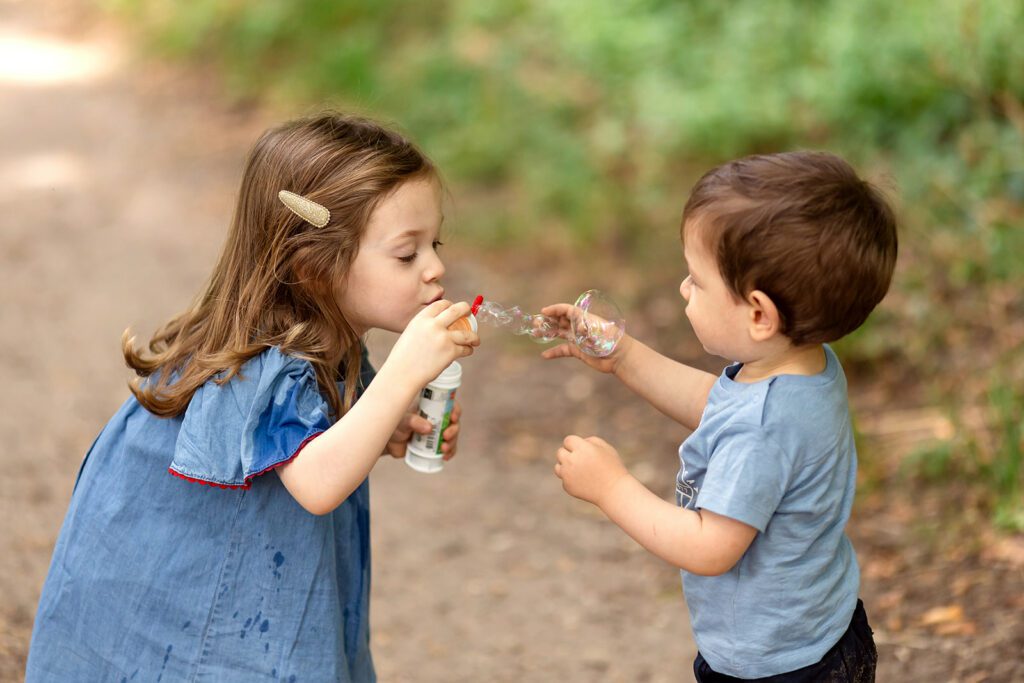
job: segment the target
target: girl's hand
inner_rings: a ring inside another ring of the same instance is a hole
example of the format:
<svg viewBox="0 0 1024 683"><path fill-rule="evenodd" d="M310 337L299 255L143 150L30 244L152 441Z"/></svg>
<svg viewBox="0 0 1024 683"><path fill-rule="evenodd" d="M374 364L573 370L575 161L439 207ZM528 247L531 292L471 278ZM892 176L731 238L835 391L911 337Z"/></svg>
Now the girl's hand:
<svg viewBox="0 0 1024 683"><path fill-rule="evenodd" d="M556 452L557 462L554 467L554 472L562 481L564 490L571 495L594 504L600 507L602 500L622 478L629 476L616 450L601 438L594 436L585 439L576 435L570 435L565 438L562 447Z"/></svg>
<svg viewBox="0 0 1024 683"><path fill-rule="evenodd" d="M465 302L454 304L446 300L440 300L427 306L413 318L395 344L385 364L395 368L399 375L405 377L417 387L422 387L434 379L454 360L471 355L480 342L478 334L464 330L449 330L447 326L470 313L470 305Z"/></svg>
<svg viewBox="0 0 1024 683"><path fill-rule="evenodd" d="M547 349L541 354L544 359L552 359L568 357L573 357L580 360L590 367L602 372L614 374L632 341L628 335L624 335L614 350L609 356L598 358L582 352L572 339L571 325L573 316L580 314L577 308L569 304L561 303L547 306L541 309L541 314L558 319L559 326L559 336L569 341L558 346Z"/></svg>
<svg viewBox="0 0 1024 683"><path fill-rule="evenodd" d="M429 434L432 428L430 421L419 415L414 404L409 408L385 446L384 454L388 454L395 458L404 458L409 441L414 433Z"/></svg>
<svg viewBox="0 0 1024 683"><path fill-rule="evenodd" d="M388 454L395 458L404 458L408 444L412 437L413 433L430 434L432 427L430 421L416 413L414 408L410 408L392 435L385 447L385 452L381 455ZM455 456L460 428L459 422L462 410L460 404L457 400L453 406L449 424L442 435L443 442L441 448L444 461L448 461Z"/></svg>

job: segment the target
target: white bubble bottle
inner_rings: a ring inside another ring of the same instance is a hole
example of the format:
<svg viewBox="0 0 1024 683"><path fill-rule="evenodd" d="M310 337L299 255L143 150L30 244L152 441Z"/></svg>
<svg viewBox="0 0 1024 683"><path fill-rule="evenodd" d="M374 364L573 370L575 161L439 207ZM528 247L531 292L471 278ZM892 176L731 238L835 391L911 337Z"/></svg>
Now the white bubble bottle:
<svg viewBox="0 0 1024 683"><path fill-rule="evenodd" d="M462 370L461 365L455 360L447 368L424 388L419 398L418 413L432 424L431 432L427 434L414 433L408 444L405 457L405 463L414 470L424 473L436 473L442 471L444 463L441 447L443 442L442 435L450 424L456 393L461 384ZM475 316L471 314L453 323L448 329L469 329L476 333L478 328Z"/></svg>

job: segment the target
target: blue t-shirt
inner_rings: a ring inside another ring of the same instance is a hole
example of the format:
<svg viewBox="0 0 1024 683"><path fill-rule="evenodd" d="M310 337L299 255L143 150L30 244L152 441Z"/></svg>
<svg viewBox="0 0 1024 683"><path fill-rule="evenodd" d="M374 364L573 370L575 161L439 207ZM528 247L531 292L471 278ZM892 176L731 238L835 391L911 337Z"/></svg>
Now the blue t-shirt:
<svg viewBox="0 0 1024 683"><path fill-rule="evenodd" d="M695 640L701 653L715 671L739 678L767 677L817 663L847 629L858 599L859 570L853 548L844 531L855 494L856 454L848 407L845 376L834 352L825 345L826 369L814 376L782 375L751 384L734 381L741 364L727 367L711 391L699 426L680 448L681 469L677 477L677 504L690 509L706 509L752 526L760 532L731 571L712 577L681 572Z"/></svg>
<svg viewBox="0 0 1024 683"><path fill-rule="evenodd" d="M270 348L243 364L240 373L221 386L211 380L196 391L184 415L164 420L148 413L132 396L108 423L86 456L57 542L37 612L26 671L26 681L238 681L373 681L374 671L369 649L368 607L370 574L369 495L366 480L332 513L318 517L301 508L270 469L289 461L309 439L329 428L332 422L310 363ZM364 353L361 382L365 387L374 376Z"/></svg>

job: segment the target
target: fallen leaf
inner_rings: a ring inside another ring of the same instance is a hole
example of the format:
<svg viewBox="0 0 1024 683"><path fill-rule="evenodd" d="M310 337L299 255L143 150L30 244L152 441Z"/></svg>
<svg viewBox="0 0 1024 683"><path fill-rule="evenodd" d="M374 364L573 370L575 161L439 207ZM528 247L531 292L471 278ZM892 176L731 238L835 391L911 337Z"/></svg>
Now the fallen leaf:
<svg viewBox="0 0 1024 683"><path fill-rule="evenodd" d="M959 605L947 605L933 608L924 613L919 620L919 624L923 626L932 626L945 623L963 621L964 617L963 608Z"/></svg>

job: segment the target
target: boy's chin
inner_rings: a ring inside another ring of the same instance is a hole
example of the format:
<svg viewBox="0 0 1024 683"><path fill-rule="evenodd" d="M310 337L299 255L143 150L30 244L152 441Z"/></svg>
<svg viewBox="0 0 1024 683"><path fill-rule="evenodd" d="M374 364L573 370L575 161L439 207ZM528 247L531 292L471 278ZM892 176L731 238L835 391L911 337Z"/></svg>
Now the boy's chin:
<svg viewBox="0 0 1024 683"><path fill-rule="evenodd" d="M702 347L705 352L706 353L712 356L720 358L732 363L739 362L734 358L730 356L734 355L722 350L708 346L702 343Z"/></svg>

